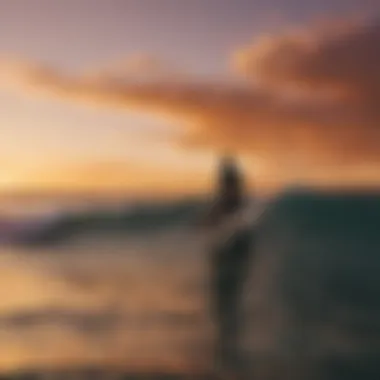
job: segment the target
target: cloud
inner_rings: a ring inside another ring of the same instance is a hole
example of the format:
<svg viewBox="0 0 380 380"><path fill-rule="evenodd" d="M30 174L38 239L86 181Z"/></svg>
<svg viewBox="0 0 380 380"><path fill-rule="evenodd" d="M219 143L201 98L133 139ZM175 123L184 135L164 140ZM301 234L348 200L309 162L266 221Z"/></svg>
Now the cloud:
<svg viewBox="0 0 380 380"><path fill-rule="evenodd" d="M107 63L101 67L98 67L92 70L87 70L84 75L89 79L113 80L115 81L122 82L127 80L138 81L145 81L169 78L173 79L175 76L182 77L189 75L171 63L146 53L137 53L122 59L120 59Z"/></svg>
<svg viewBox="0 0 380 380"><path fill-rule="evenodd" d="M380 23L376 21L357 23L341 23L323 30L312 29L263 38L250 46L239 50L237 54L239 67L251 80L241 84L190 79L185 77L181 81L175 74L173 78L167 75L143 81L131 79L121 80L119 74L115 78L109 74L93 76L84 75L71 76L45 66L22 64L12 65L8 71L0 64L0 69L9 81L11 70L14 76L11 81L59 98L100 106L113 107L127 110L134 109L173 119L185 128L186 133L180 143L188 146L233 150L242 154L261 158L275 174L288 162L288 167L318 165L326 168L345 165L378 164L380 157L378 146L380 142L380 114L377 107L380 91L380 51L376 48L380 43Z"/></svg>
<svg viewBox="0 0 380 380"><path fill-rule="evenodd" d="M380 141L380 112L378 106L378 100L380 96L380 76L378 68L380 64L380 50L376 48L380 43L380 19L372 21L350 22L331 25L323 30L316 29L297 31L278 36L261 38L255 43L238 51L235 57L235 63L240 71L259 86L283 93L299 91L302 96L310 100L314 98L314 103L319 102L321 95L330 100L330 107L320 107L319 114L329 119L329 125L321 122L314 131L309 125L305 131L312 139L322 137L323 142L318 149L331 152L334 158L341 156L343 160L357 163L369 161L378 163L379 155L376 151Z"/></svg>
<svg viewBox="0 0 380 380"><path fill-rule="evenodd" d="M249 47L241 49L236 55L236 63L243 72L263 85L273 87L278 90L301 89L315 95L319 92L338 95L344 108L343 112L347 112L350 119L357 125L362 124L364 136L366 126L376 128L376 138L378 139L378 126L380 119L380 113L377 105L380 93L380 74L378 68L380 64L380 51L377 47L380 42L380 19L371 22L343 23L328 28L324 30L301 31L290 33L277 37L259 39L256 43ZM341 115L341 121L348 122Z"/></svg>
<svg viewBox="0 0 380 380"><path fill-rule="evenodd" d="M321 124L329 122L319 115L318 108L310 104L289 104L271 94L249 88L218 83L182 82L157 81L148 83L121 83L102 78L91 80L80 77L71 77L45 67L25 66L23 71L20 64L15 71L17 83L30 89L41 91L47 95L100 106L115 107L123 109L136 109L175 119L187 127L189 133L186 137L186 144L200 145L231 149L250 154L280 158L289 148L293 138L298 139L302 133L302 144L297 144L292 147L315 151L317 147L307 145L318 145L318 136L307 136L308 129L315 132Z"/></svg>
<svg viewBox="0 0 380 380"><path fill-rule="evenodd" d="M242 49L236 55L237 63L242 71L261 82L279 87L301 87L313 93L317 90L334 91L345 94L348 98L361 99L367 101L371 100L374 93L380 93L380 75L377 69L380 62L380 51L376 48L380 40L380 20L370 22L342 23L330 25L324 30L315 29L292 32L279 36L262 38L252 45Z"/></svg>

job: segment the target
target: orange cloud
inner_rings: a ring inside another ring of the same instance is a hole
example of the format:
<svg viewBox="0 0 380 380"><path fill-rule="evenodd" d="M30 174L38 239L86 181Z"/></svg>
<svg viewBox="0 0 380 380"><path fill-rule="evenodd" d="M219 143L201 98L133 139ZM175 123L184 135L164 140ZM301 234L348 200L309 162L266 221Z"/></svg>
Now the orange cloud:
<svg viewBox="0 0 380 380"><path fill-rule="evenodd" d="M308 129L317 130L321 122L318 116L318 108L298 104L292 105L285 103L272 94L252 90L251 88L214 83L180 82L158 81L147 83L120 83L104 79L90 80L80 77L74 78L66 76L57 71L42 67L26 67L24 72L18 70L16 79L18 83L31 89L41 91L48 95L91 104L126 109L136 109L172 118L189 127L189 133L185 142L232 150L265 157L269 159L282 157L289 148L315 151L319 143L318 136L308 135ZM302 135L302 146L297 140Z"/></svg>
<svg viewBox="0 0 380 380"><path fill-rule="evenodd" d="M91 70L86 70L84 76L89 79L98 80L96 79L121 82L130 81L149 81L166 78L172 80L176 77L181 78L189 75L172 64L149 54L143 53L137 53L123 59L119 59L111 62L108 62L104 65Z"/></svg>
<svg viewBox="0 0 380 380"><path fill-rule="evenodd" d="M380 74L378 69L380 61L380 51L378 47L380 39L380 20L371 22L351 23L340 23L336 25L329 25L325 30L303 30L278 36L262 38L252 45L240 50L236 56L238 65L243 72L264 84L270 84L280 88L295 86L314 92L318 90L335 91L345 94L355 100L361 98L366 101L372 100L373 93L378 93L380 89Z"/></svg>
<svg viewBox="0 0 380 380"><path fill-rule="evenodd" d="M259 157L278 172L287 160L290 164L323 165L327 171L330 166L370 163L378 164L380 160L380 131L378 127L380 116L377 105L380 92L379 70L380 64L380 24L376 21L366 23L350 24L328 29L323 32L312 30L276 36L261 40L238 53L240 68L254 80L254 84L232 85L228 83L171 79L167 77L146 81L114 80L110 74L93 78L86 76L68 76L59 71L41 66L26 66L21 71L19 64L14 76L22 85L43 91L48 95L95 105L139 110L172 118L184 126L187 132L183 144L233 150L245 154ZM294 89L306 91L301 98Z"/></svg>

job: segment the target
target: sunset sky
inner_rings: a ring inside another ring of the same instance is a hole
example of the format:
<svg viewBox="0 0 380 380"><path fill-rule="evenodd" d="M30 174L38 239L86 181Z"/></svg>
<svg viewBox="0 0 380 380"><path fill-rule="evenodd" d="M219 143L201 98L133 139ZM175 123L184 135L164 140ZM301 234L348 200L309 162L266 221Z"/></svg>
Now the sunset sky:
<svg viewBox="0 0 380 380"><path fill-rule="evenodd" d="M380 106L380 16L380 2L376 0L251 0L0 0L0 129L0 189L62 189L67 190L98 189L106 191L120 189L137 193L168 192L180 193L205 190L216 154L225 150L236 152L243 161L251 176L260 181L286 182L292 179L313 178L318 181L343 180L369 181L376 178L380 159Z"/></svg>

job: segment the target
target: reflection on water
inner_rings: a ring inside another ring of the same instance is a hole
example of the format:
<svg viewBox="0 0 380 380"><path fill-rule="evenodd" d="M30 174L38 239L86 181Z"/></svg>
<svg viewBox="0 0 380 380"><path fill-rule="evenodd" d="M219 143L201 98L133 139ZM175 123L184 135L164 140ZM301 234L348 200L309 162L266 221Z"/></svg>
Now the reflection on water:
<svg viewBox="0 0 380 380"><path fill-rule="evenodd" d="M213 330L207 315L206 275L208 255L199 232L183 227L170 227L153 232L145 227L153 223L144 211L143 223L132 224L128 234L114 231L109 235L91 232L71 238L49 248L3 248L0 257L0 368L59 365L110 364L124 366L129 372L135 369L170 370L200 369L210 365L210 344ZM380 194L353 196L290 193L275 200L266 211L255 231L257 239L248 281L243 297L244 314L242 344L253 371L269 374L262 379L283 379L283 367L292 375L288 378L310 379L312 374L323 373L316 379L376 379L380 371L380 283L379 279L380 265ZM155 223L178 218L176 213L164 213L165 218L153 218Z"/></svg>
<svg viewBox="0 0 380 380"><path fill-rule="evenodd" d="M206 350L210 328L206 317L204 304L205 256L201 241L185 231L156 235L150 235L135 239L122 237L102 238L84 238L53 248L30 249L2 248L0 258L0 362L1 368L9 368L32 365L103 363L124 365L128 367L181 368L192 366L202 366L201 358L205 359L205 354L199 349Z"/></svg>

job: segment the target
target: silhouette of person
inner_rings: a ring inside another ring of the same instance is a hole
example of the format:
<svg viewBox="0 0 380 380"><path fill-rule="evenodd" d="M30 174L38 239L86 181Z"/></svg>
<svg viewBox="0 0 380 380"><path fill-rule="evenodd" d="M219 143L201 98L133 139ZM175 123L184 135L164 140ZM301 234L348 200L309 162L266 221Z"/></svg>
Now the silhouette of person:
<svg viewBox="0 0 380 380"><path fill-rule="evenodd" d="M232 225L229 229L227 237L225 233L221 238L217 238L211 248L211 310L217 332L215 357L218 370L235 370L239 364L238 341L239 337L240 305L240 298L247 272L252 240L252 234L250 230ZM208 217L208 225L217 230L223 228L223 224L227 223L245 209L245 200L243 178L233 158L228 156L221 160L219 171L217 195Z"/></svg>
<svg viewBox="0 0 380 380"><path fill-rule="evenodd" d="M231 156L226 156L221 159L218 173L216 197L211 208L203 222L205 224L209 226L218 226L220 223L240 209L244 201L243 192L243 179L234 160Z"/></svg>

